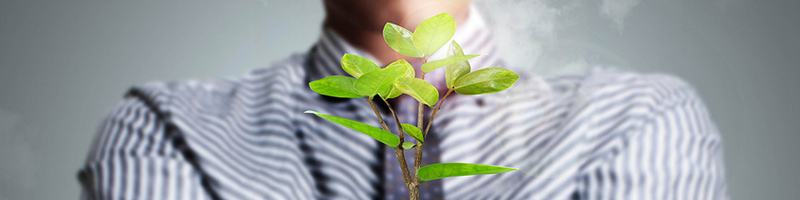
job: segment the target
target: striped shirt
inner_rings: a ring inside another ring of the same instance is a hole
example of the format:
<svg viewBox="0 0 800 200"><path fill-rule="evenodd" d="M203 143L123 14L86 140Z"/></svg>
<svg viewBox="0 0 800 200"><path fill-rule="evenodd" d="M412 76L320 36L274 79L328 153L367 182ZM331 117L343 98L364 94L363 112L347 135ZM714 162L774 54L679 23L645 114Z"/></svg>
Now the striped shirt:
<svg viewBox="0 0 800 200"><path fill-rule="evenodd" d="M308 53L295 55L268 68L258 69L237 78L153 83L132 88L114 111L105 119L90 151L85 165L78 174L86 199L404 199L393 190L404 187L393 171L399 172L395 158L388 148L369 137L302 112L312 110L378 125L371 107L362 99L341 99L322 96L308 89L308 82L330 75L345 74L338 62L345 52L373 58L348 44L329 30L324 30L320 40ZM524 70L514 69L522 78L510 89L496 94L473 96L451 95L441 109L429 135L437 143L432 147L426 146L426 157L430 153L436 162L464 162L517 167L521 170L502 174L451 178L422 183L423 199L673 199L727 199L721 139L703 103L691 86L675 77L663 75L645 75L599 67L584 75L541 78ZM491 37L477 11L473 9L469 18L459 26L455 37L466 53L489 53L471 61L473 69L504 65L495 55ZM405 95L394 102L403 123L415 124L416 103ZM426 80L442 85L443 69L426 75ZM413 150L405 152L409 160L413 159ZM441 50L433 58L443 58ZM432 164L429 157L424 164Z"/></svg>

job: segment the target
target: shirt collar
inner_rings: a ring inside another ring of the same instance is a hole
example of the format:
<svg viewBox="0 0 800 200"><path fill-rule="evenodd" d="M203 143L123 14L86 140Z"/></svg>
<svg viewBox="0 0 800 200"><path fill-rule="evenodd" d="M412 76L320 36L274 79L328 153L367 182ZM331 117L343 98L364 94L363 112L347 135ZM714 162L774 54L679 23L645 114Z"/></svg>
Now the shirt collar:
<svg viewBox="0 0 800 200"><path fill-rule="evenodd" d="M486 53L486 55L471 59L470 63L473 70L493 66L502 65L502 61L495 55L496 51L494 43L487 25L484 20L481 13L474 6L470 6L469 14L466 20L457 25L457 30L453 39L458 42L466 54L471 54ZM332 30L328 27L324 27L319 40L310 52L309 74L312 81L331 75L346 75L340 64L341 57L346 53L357 55L376 61L375 57L364 51L356 47L349 44ZM444 70L435 70L426 75L426 79L436 85L443 84L444 74ZM431 61L446 57L446 46L430 56ZM382 66L389 63L376 63Z"/></svg>

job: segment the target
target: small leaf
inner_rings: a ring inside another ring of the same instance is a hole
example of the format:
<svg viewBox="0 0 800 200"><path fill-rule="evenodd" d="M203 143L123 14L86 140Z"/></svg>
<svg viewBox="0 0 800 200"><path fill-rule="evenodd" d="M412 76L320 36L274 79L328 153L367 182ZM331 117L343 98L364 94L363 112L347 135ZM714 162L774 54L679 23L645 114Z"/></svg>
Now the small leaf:
<svg viewBox="0 0 800 200"><path fill-rule="evenodd" d="M434 86L428 82L424 80L417 78L401 77L397 78L394 84L396 88L406 94L410 95L418 101L429 106L433 106L438 100L438 92Z"/></svg>
<svg viewBox="0 0 800 200"><path fill-rule="evenodd" d="M470 55L463 55L459 56L449 57L442 59L428 62L422 65L422 69L424 73L427 73L434 70L444 66L450 64L462 61L465 61L472 58L483 55L484 54L474 54Z"/></svg>
<svg viewBox="0 0 800 200"><path fill-rule="evenodd" d="M406 134L410 135L412 137L421 143L424 143L424 138L422 133L420 129L417 127L413 125L403 123L405 124L401 124L402 127Z"/></svg>
<svg viewBox="0 0 800 200"><path fill-rule="evenodd" d="M413 35L413 41L415 48L425 55L429 56L446 44L453 36L456 29L456 25L454 19L448 13L442 13L425 20L418 25Z"/></svg>
<svg viewBox="0 0 800 200"><path fill-rule="evenodd" d="M380 70L380 67L372 61L366 58L356 55L346 53L341 60L341 64L344 71L356 78L358 78L364 74L374 71Z"/></svg>
<svg viewBox="0 0 800 200"><path fill-rule="evenodd" d="M394 62L388 65L386 68L392 68L396 67L403 68L405 71L397 78L402 77L409 77L414 78L415 74L413 66L409 64L406 60L402 59L399 60ZM389 80L391 81L386 84L389 84L388 89L379 91L379 95L384 98L388 99L395 98L402 94L402 92L397 89L396 88L393 84L395 80Z"/></svg>
<svg viewBox="0 0 800 200"><path fill-rule="evenodd" d="M400 143L399 138L394 134L390 132L364 123L349 119L331 115L322 114L314 111L308 110L303 113L307 113L314 114L322 118L345 127L358 131L367 135L391 147L397 147Z"/></svg>
<svg viewBox="0 0 800 200"><path fill-rule="evenodd" d="M457 93L464 95L475 95L493 93L504 91L513 85L518 80L519 76L513 72L507 69L498 67L489 67L472 72L458 79L455 84L454 89Z"/></svg>
<svg viewBox="0 0 800 200"><path fill-rule="evenodd" d="M328 96L343 98L355 98L364 97L365 95L360 94L354 87L355 78L343 76L329 76L319 80L313 81L309 83L309 87L314 91L320 94Z"/></svg>
<svg viewBox="0 0 800 200"><path fill-rule="evenodd" d="M424 55L414 46L413 42L412 33L408 30L398 25L391 23L386 23L386 24L383 30L383 36L388 45L393 49L398 52L404 55L412 57L421 57Z"/></svg>
<svg viewBox="0 0 800 200"><path fill-rule="evenodd" d="M417 146L417 144L409 142L403 142L402 147L405 149L409 149L413 148Z"/></svg>
<svg viewBox="0 0 800 200"><path fill-rule="evenodd" d="M459 61L446 65L446 83L447 87L451 89L454 87L456 80L463 76L467 74L471 71L471 67L468 61L464 60L465 61ZM455 41L453 41L450 46L448 50L447 57L463 56L464 54L459 44Z"/></svg>
<svg viewBox="0 0 800 200"><path fill-rule="evenodd" d="M358 79L354 83L354 87L358 92L367 96L370 98L377 94L382 94L382 98L383 97L387 96L391 87L393 87L394 80L401 76L407 71L406 66L402 65L390 65L385 68L375 71L367 73L363 75Z"/></svg>
<svg viewBox="0 0 800 200"><path fill-rule="evenodd" d="M449 177L477 175L495 174L508 172L513 171L518 169L516 168L502 167L498 166L478 164L458 163L438 163L421 167L417 173L420 178L420 182L423 182L438 179Z"/></svg>

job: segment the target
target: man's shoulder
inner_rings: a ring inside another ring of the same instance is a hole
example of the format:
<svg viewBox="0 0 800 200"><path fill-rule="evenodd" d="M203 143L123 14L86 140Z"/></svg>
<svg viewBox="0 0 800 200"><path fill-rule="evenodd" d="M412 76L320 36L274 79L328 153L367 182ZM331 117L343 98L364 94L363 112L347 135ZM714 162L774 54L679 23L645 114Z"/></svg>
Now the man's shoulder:
<svg viewBox="0 0 800 200"><path fill-rule="evenodd" d="M644 98L652 98L661 101L672 101L676 99L699 98L691 84L682 79L677 76L663 73L644 73L607 67L595 67L584 77L580 83L581 90L590 96L596 99L609 99L618 98L626 96L636 96Z"/></svg>
<svg viewBox="0 0 800 200"><path fill-rule="evenodd" d="M513 92L537 93L544 98L550 98L557 99L561 98L574 99L578 97L593 101L616 99L620 104L632 100L632 96L662 100L678 98L699 98L693 86L677 76L661 73L644 73L612 67L598 66L590 69L586 72L581 74L559 75L543 77L530 71L524 70L516 70L520 76L518 83L509 90ZM575 98L566 98L572 96Z"/></svg>
<svg viewBox="0 0 800 200"><path fill-rule="evenodd" d="M570 84L575 85L565 93L563 100L567 98L573 113L583 113L583 116L588 116L587 121L602 122L603 126L613 124L622 124L626 126L617 126L614 128L628 128L640 126L652 122L652 120L664 117L665 113L676 113L676 109L683 109L682 114L690 113L706 113L706 108L704 103L691 84L675 75L659 73L644 73L614 68L596 67L586 74L574 79ZM609 134L626 132L624 131L604 131ZM566 85L561 82L552 85Z"/></svg>
<svg viewBox="0 0 800 200"><path fill-rule="evenodd" d="M545 85L544 87L526 86L530 88L538 88L539 98L543 105L553 105L562 109L564 116L571 116L576 120L601 121L605 124L619 124L631 120L648 120L658 117L662 113L670 111L677 106L689 104L694 105L694 109L704 112L705 108L701 98L690 84L677 76L660 73L644 73L608 67L595 67L585 74L556 76L533 82Z"/></svg>
<svg viewBox="0 0 800 200"><path fill-rule="evenodd" d="M127 92L126 97L135 97L156 107L160 110L175 109L186 109L215 112L227 109L232 101L243 96L253 96L260 92L268 92L290 91L302 83L306 73L302 66L304 55L299 54L275 63L270 66L256 69L235 77L194 79L175 81L156 81L134 86Z"/></svg>

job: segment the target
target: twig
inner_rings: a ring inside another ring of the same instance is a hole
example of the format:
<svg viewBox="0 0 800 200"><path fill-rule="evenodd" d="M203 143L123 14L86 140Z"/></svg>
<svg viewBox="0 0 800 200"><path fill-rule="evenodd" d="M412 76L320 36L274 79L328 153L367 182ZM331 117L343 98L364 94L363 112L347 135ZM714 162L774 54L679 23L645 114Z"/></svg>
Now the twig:
<svg viewBox="0 0 800 200"><path fill-rule="evenodd" d="M405 135L398 117L391 106L389 102L385 99L381 98L386 104L389 109L395 120L397 125L400 144L395 148L395 152L399 163L403 172L404 179L407 187L411 187L412 180L413 180L408 169L408 166L405 159L404 154L404 150L402 144L404 141L404 135Z"/></svg>
<svg viewBox="0 0 800 200"><path fill-rule="evenodd" d="M367 101L371 106L379 120L380 124L385 131L387 131L391 132L383 119L376 106L372 100L373 99L367 98ZM402 139L401 142L402 144Z"/></svg>
<svg viewBox="0 0 800 200"><path fill-rule="evenodd" d="M453 90L451 89L450 88L443 98L439 103L436 108L434 108L432 115L424 132L423 131L423 135L426 135L428 132L438 111L444 102L445 100Z"/></svg>
<svg viewBox="0 0 800 200"><path fill-rule="evenodd" d="M421 166L422 160L422 155L424 143L418 142L418 146L416 148L414 162L414 178L411 185L409 185L409 190L410 196L408 197L412 200L419 200L419 187L420 185L418 171ZM418 102L418 114L417 125L418 129L422 130L423 126L424 116L424 108L422 102ZM427 57L422 57L422 64L427 63ZM425 76L424 70L421 75L421 79L424 80ZM422 137L424 141L426 135L423 133Z"/></svg>

